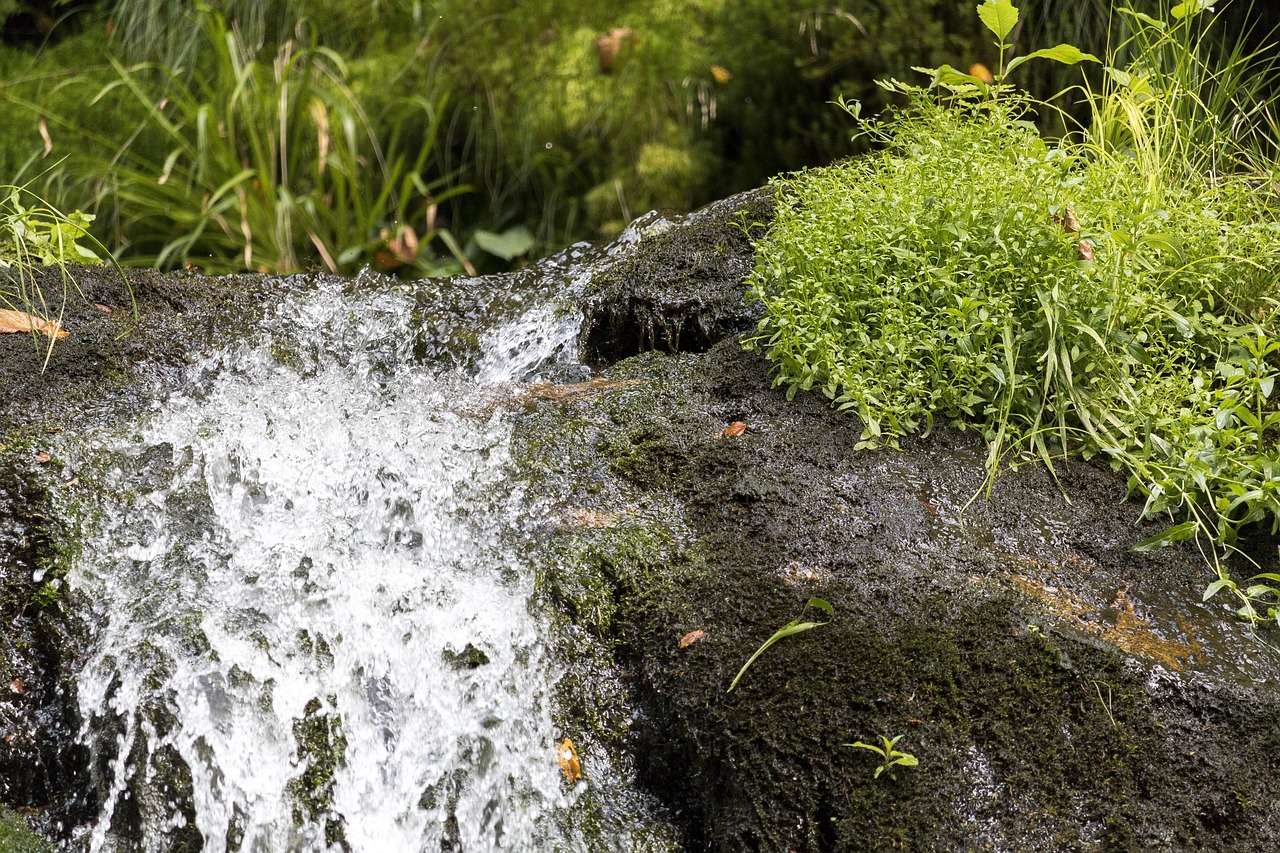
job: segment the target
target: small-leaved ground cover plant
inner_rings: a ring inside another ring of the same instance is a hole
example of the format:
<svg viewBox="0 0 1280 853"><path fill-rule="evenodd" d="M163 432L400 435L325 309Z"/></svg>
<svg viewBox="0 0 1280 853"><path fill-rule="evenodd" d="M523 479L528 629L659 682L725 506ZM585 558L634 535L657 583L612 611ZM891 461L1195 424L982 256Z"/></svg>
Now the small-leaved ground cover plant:
<svg viewBox="0 0 1280 853"><path fill-rule="evenodd" d="M1145 513L1179 522L1140 548L1196 537L1218 572L1204 597L1229 589L1246 619L1280 621L1280 575L1266 573L1238 586L1221 561L1245 526L1259 521L1280 528L1280 412L1275 385L1280 369L1280 196L1273 136L1245 87L1222 91L1271 72L1208 74L1199 44L1210 15L1201 1L1170 8L1164 20L1130 13L1126 18L1142 51L1123 69L1108 66L1105 86L1086 92L1093 102L1093 126L1059 141L1043 138L1028 119L1050 106L1019 96L1003 78L1020 60L1004 63L1003 41L1018 15L1008 0L980 5L983 20L1002 42L994 84L949 68L931 69L931 87L888 84L911 100L889 123L862 123L884 146L878 154L779 180L776 224L759 247L750 291L766 310L757 333L746 341L772 358L789 393L815 388L862 419L862 446L894 445L905 434L928 431L937 417L982 432L989 446L988 473L1032 457L1052 466L1063 455L1104 456L1146 498ZM1085 60L1060 48L1037 52L1049 58Z"/></svg>

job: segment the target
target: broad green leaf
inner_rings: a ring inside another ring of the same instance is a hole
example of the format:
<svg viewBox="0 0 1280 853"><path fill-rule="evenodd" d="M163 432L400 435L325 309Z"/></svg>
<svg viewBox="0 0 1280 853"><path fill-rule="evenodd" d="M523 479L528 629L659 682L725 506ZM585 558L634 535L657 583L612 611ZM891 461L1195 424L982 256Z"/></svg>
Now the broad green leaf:
<svg viewBox="0 0 1280 853"><path fill-rule="evenodd" d="M932 71L932 78L930 86L946 85L951 86L967 84L985 89L987 84L978 77L962 72L949 65L945 64Z"/></svg>
<svg viewBox="0 0 1280 853"><path fill-rule="evenodd" d="M1202 601L1207 601L1223 588L1230 587L1234 589L1235 585L1233 581L1228 578L1221 578L1208 586L1202 596Z"/></svg>
<svg viewBox="0 0 1280 853"><path fill-rule="evenodd" d="M524 226L517 226L498 233L482 230L476 230L473 235L476 243L483 251L507 261L527 253L533 247L534 239L530 231Z"/></svg>
<svg viewBox="0 0 1280 853"><path fill-rule="evenodd" d="M1196 15L1212 6L1215 0L1188 0L1171 8L1170 13L1171 17L1178 20Z"/></svg>
<svg viewBox="0 0 1280 853"><path fill-rule="evenodd" d="M1012 5L1011 0L989 0L977 6L977 11L982 23L999 38L1002 43L1017 23L1019 15L1018 9Z"/></svg>
<svg viewBox="0 0 1280 853"><path fill-rule="evenodd" d="M1270 580L1280 584L1280 574L1274 573L1260 573L1250 578L1250 580L1256 580L1261 579Z"/></svg>
<svg viewBox="0 0 1280 853"><path fill-rule="evenodd" d="M1198 524L1193 521L1187 521L1167 529L1134 545L1131 550L1138 552L1150 551L1165 547L1174 543L1188 539L1194 536L1198 529Z"/></svg>
<svg viewBox="0 0 1280 853"><path fill-rule="evenodd" d="M1160 30L1164 30L1167 24L1147 14L1127 8L1119 8L1116 11L1126 14L1152 26Z"/></svg>
<svg viewBox="0 0 1280 853"><path fill-rule="evenodd" d="M1083 61L1099 62L1100 60L1094 55L1082 52L1079 48L1066 44L1060 44L1054 47L1038 50L1011 60L1006 69L1006 75L1019 65L1034 58L1044 58L1068 65L1073 65Z"/></svg>

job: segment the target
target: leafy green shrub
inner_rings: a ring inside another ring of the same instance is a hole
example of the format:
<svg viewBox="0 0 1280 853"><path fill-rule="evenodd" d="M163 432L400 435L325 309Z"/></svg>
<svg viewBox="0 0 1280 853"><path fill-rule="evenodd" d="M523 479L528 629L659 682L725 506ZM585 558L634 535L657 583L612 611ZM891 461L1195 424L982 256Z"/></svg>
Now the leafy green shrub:
<svg viewBox="0 0 1280 853"><path fill-rule="evenodd" d="M863 446L894 444L901 435L929 429L937 416L980 429L990 445L989 472L1012 460L1036 456L1050 466L1061 454L1105 455L1147 499L1147 514L1188 513L1189 520L1146 546L1194 536L1228 549L1242 526L1264 519L1280 526L1280 415L1272 395L1279 361L1280 202L1259 187L1275 175L1204 172L1202 153L1229 151L1225 136L1195 137L1203 128L1163 101L1201 95L1157 75L1140 91L1125 83L1148 65L1110 73L1117 85L1093 96L1100 119L1090 142L1047 142L1028 120L1036 103L946 67L933 73L938 90L914 92L912 105L891 123L865 126L886 146L880 154L782 180L775 225L759 248L750 291L767 312L750 344L764 348L789 393L820 388L839 408L854 410L864 423ZM1278 618L1274 590L1264 583L1242 591L1223 573L1219 586L1239 592L1245 616ZM1128 104L1127 136L1103 125L1113 106Z"/></svg>

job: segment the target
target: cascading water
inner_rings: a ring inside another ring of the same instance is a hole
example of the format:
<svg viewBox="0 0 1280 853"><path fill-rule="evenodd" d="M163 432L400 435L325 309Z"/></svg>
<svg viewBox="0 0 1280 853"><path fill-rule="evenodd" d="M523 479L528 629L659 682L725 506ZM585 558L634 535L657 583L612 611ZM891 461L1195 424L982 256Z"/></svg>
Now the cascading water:
<svg viewBox="0 0 1280 853"><path fill-rule="evenodd" d="M88 850L401 851L586 850L563 818L584 788L566 783L557 765L550 693L558 673L533 597L533 581L508 542L521 505L507 458L510 420L502 405L518 384L549 368L572 373L577 322L555 294L572 288L568 270L553 264L523 277L397 285L323 283L279 300L256 333L194 363L182 385L139 420L78 438L66 451L102 499L86 526L84 554L69 580L95 604L95 649L77 685L85 738L94 748L105 805L86 837ZM624 831L608 847L635 849Z"/></svg>

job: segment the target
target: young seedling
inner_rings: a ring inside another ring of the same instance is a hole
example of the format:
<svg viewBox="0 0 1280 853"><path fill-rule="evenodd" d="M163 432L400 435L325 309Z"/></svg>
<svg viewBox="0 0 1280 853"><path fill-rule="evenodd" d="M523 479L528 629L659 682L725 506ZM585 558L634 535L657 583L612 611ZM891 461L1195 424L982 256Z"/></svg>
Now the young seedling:
<svg viewBox="0 0 1280 853"><path fill-rule="evenodd" d="M883 746L878 746L859 741L844 745L848 747L867 749L881 756L882 762L874 771L873 778L877 778L888 769L890 778L895 778L891 769L896 766L913 767L918 765L918 759L912 754L896 750L895 745L903 736L899 735L891 739L885 736L880 735Z"/></svg>
<svg viewBox="0 0 1280 853"><path fill-rule="evenodd" d="M815 597L808 600L800 617L789 622L777 631L759 647L738 672L726 692L732 692L743 675L762 653L772 645L783 638L827 624L830 620L819 622L803 622L804 613L811 607L823 610L830 616L834 615L833 607L826 601Z"/></svg>

